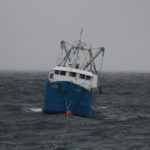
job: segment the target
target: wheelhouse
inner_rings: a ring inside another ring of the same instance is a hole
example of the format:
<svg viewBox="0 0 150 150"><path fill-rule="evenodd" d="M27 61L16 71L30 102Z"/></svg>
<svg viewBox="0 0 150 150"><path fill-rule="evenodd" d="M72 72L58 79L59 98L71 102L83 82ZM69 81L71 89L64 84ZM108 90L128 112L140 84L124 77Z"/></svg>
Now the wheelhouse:
<svg viewBox="0 0 150 150"><path fill-rule="evenodd" d="M97 86L97 76L95 75L91 72L90 72L83 70L73 68L65 67L61 67L57 66L56 68L55 66L53 73L51 72L49 75L49 80L50 82L55 81L67 81L72 82L79 85L83 86L85 88L89 89Z"/></svg>
<svg viewBox="0 0 150 150"><path fill-rule="evenodd" d="M53 78L53 76L58 76L56 75L62 76L71 77L76 78L76 77L83 80L91 80L92 78L92 76L84 74L76 73L78 72L66 71L58 70L54 70L54 74L52 73L50 74L50 78Z"/></svg>

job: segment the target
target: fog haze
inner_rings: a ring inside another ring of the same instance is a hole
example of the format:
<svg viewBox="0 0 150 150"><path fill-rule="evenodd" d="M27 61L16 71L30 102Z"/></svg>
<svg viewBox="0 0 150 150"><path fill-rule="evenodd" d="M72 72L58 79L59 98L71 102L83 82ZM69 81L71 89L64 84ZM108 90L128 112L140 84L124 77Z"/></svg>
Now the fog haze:
<svg viewBox="0 0 150 150"><path fill-rule="evenodd" d="M1 0L0 3L0 70L37 70L48 71L56 65L57 56L60 49L60 41L65 40L70 42L79 39L80 28L83 28L83 41L91 42L94 47L100 47L102 46L106 48L103 66L103 71L137 71L144 72L142 71L150 72L150 0Z"/></svg>

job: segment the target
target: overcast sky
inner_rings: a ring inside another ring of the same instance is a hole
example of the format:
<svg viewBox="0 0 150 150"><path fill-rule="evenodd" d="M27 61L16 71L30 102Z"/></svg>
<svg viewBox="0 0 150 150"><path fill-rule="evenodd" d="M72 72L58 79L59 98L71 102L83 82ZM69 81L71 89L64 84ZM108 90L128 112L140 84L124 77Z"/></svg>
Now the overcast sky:
<svg viewBox="0 0 150 150"><path fill-rule="evenodd" d="M0 0L0 70L41 70L48 71L56 65L57 56L60 49L60 41L63 40L70 41L79 39L80 28L83 28L83 37L84 41L91 42L94 47L103 46L106 48L103 66L103 70L108 71L143 71L150 72L150 0Z"/></svg>

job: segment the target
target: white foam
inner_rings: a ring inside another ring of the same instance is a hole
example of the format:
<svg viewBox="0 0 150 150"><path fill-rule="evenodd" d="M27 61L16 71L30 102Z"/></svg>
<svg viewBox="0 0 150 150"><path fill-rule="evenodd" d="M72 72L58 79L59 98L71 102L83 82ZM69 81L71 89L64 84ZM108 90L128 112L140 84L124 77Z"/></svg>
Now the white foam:
<svg viewBox="0 0 150 150"><path fill-rule="evenodd" d="M26 107L22 109L27 112L34 112L38 113L42 112L42 108L28 108Z"/></svg>
<svg viewBox="0 0 150 150"><path fill-rule="evenodd" d="M99 107L97 107L98 111L100 109L107 109L107 107L103 106Z"/></svg>
<svg viewBox="0 0 150 150"><path fill-rule="evenodd" d="M103 106L100 108L104 109L108 108Z"/></svg>
<svg viewBox="0 0 150 150"><path fill-rule="evenodd" d="M29 108L30 111L40 113L38 112L42 112L42 108Z"/></svg>

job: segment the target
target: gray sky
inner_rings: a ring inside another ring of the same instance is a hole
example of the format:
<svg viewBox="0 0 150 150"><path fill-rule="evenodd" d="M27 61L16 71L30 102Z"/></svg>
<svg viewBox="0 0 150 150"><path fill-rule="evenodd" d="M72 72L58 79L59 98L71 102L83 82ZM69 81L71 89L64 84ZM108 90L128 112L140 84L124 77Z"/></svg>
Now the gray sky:
<svg viewBox="0 0 150 150"><path fill-rule="evenodd" d="M83 28L83 37L84 41L91 42L93 46L103 46L106 48L103 66L103 70L108 71L145 71L150 72L150 0L0 0L0 70L44 70L48 71L56 65L57 56L60 49L60 41L63 40L71 41L79 38L80 29Z"/></svg>

